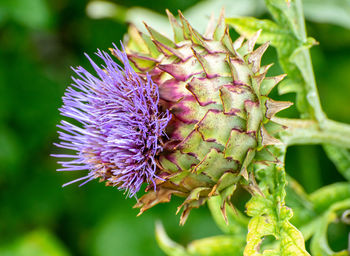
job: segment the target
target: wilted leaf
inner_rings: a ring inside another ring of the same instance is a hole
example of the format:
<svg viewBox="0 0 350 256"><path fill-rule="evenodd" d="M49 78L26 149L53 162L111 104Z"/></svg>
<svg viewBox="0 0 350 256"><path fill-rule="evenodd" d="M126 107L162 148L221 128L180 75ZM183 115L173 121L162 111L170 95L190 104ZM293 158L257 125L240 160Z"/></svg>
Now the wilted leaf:
<svg viewBox="0 0 350 256"><path fill-rule="evenodd" d="M245 256L272 255L278 255L282 256L287 255L309 255L305 248L304 239L300 231L295 228L289 221L293 215L292 210L285 205L285 197L286 175L283 166L275 165L266 166L256 164L256 172L259 182L259 186L264 195L257 194L253 196L246 206L248 215L252 217L249 223L248 227L247 244L244 253ZM283 160L285 151L282 149L275 148L275 152L280 154L280 160ZM266 245L261 244L266 237L272 238L273 236L274 240Z"/></svg>

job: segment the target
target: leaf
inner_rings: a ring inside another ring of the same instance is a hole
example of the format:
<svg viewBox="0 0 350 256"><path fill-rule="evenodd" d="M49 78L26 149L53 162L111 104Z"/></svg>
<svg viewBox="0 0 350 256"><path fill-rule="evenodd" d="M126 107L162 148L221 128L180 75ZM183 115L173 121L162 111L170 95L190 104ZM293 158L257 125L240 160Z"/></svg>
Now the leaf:
<svg viewBox="0 0 350 256"><path fill-rule="evenodd" d="M328 156L333 162L340 173L349 181L350 181L350 153L348 149L344 148L337 147L332 145L323 145L323 147Z"/></svg>
<svg viewBox="0 0 350 256"><path fill-rule="evenodd" d="M305 24L301 0L265 0L266 5L279 27L292 32L295 42L285 45L286 49L282 49L278 46L276 47L279 57L279 61L283 69L287 74L289 78L293 80L293 83L301 85L301 91L299 86L296 87L297 98L296 99L296 106L301 113L302 117L310 117L315 118L319 121L323 121L326 117L322 110L318 95L312 67L310 54L308 48L315 44L316 41L306 36Z"/></svg>
<svg viewBox="0 0 350 256"><path fill-rule="evenodd" d="M222 213L220 209L222 204L222 200L220 196L212 196L208 201L208 205L212 215L217 225L224 233L228 234L245 236L247 232L248 218L242 214L239 210L235 209L235 212L227 203L225 209L226 209L227 223L225 221L223 217Z"/></svg>
<svg viewBox="0 0 350 256"><path fill-rule="evenodd" d="M326 186L325 186L314 192L309 197L314 206L314 210L318 213L321 213L325 211L334 204L346 199L350 198L350 183L344 182L338 182L340 183L336 183Z"/></svg>
<svg viewBox="0 0 350 256"><path fill-rule="evenodd" d="M332 250L328 244L327 239L327 232L329 224L333 222L337 221L337 211L349 209L350 205L350 199L348 199L343 201L333 204L320 218L318 222L317 229L311 241L310 247L312 255L328 256L343 255L349 255L347 251L345 250L337 253Z"/></svg>
<svg viewBox="0 0 350 256"><path fill-rule="evenodd" d="M166 233L163 226L160 222L156 222L156 236L158 243L161 248L167 255L172 256L221 256L238 255L242 255L245 242L244 237L240 236L224 235L205 238L193 241L186 248L170 239Z"/></svg>
<svg viewBox="0 0 350 256"><path fill-rule="evenodd" d="M254 35L257 31L261 29L262 31L260 35L257 40L257 43L262 44L270 40L272 46L276 47L281 47L292 39L292 34L286 29L282 28L274 22L266 19L262 20L252 17L238 17L236 18L227 18L226 23L234 28L239 34L249 38Z"/></svg>
<svg viewBox="0 0 350 256"><path fill-rule="evenodd" d="M289 221L293 215L292 210L285 205L285 197L286 175L283 166L275 164L268 166L255 164L255 169L256 175L259 181L259 186L264 196L257 194L253 196L246 206L248 215L252 217L249 223L248 227L247 244L244 253L245 256L272 255L309 255L305 248L304 239L300 231L295 228ZM284 149L278 149L276 146L274 151L280 154L280 159L283 163L285 153ZM274 241L264 246L262 242L267 237L273 237Z"/></svg>
<svg viewBox="0 0 350 256"><path fill-rule="evenodd" d="M245 239L239 236L221 235L223 236L217 236L196 240L192 242L188 245L188 251L190 255L197 256L225 256L238 255L242 255L245 242Z"/></svg>
<svg viewBox="0 0 350 256"><path fill-rule="evenodd" d="M165 230L161 222L157 222L156 225L156 238L158 243L160 247L167 255L172 256L188 256L189 254L187 253L185 248L181 245L177 243L170 239Z"/></svg>
<svg viewBox="0 0 350 256"><path fill-rule="evenodd" d="M308 196L300 184L295 180L291 177L287 175L287 179L288 183L286 187L286 205L293 209L293 217L291 221L295 226L300 227L314 218L316 214L313 208L313 204ZM304 232L302 231L305 239L307 239Z"/></svg>

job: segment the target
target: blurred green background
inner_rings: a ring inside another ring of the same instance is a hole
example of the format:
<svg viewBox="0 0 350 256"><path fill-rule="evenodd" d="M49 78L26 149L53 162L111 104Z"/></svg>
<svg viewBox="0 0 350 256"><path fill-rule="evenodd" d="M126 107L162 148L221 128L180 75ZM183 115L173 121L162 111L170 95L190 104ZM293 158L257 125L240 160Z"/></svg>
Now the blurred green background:
<svg viewBox="0 0 350 256"><path fill-rule="evenodd" d="M69 66L90 66L83 53L93 54L97 48L107 50L113 42L118 44L127 30L126 21L139 22L143 19L166 31L164 24L164 9L168 8L174 13L179 9L184 10L191 22L201 27L210 12L217 12L225 4L228 15L250 15L267 18L262 0L212 1L186 0L150 1L140 0L114 1L114 7L100 10L92 3L87 10L88 0L0 0L0 255L51 255L104 255L163 255L154 238L154 220L161 219L168 233L173 239L185 244L195 239L220 234L206 207L193 211L184 227L178 227L179 217L174 214L181 200L175 198L171 203L157 206L137 218L137 209L132 209L135 199L128 199L118 190L93 181L80 188L75 184L62 189L62 184L82 175L54 171L59 167L49 154L60 152L52 144L57 141L56 125L60 119L58 110L64 90L71 82L72 71ZM350 123L350 1L332 0L306 0L305 5L308 33L321 43L311 51L322 104L329 117L336 120ZM294 177L310 192L324 185L343 180L320 146L300 146L288 148L286 167L289 174ZM276 52L270 48L264 62L276 62ZM281 72L277 64L272 72ZM293 95L288 95L283 98L293 99ZM279 97L275 91L275 98Z"/></svg>

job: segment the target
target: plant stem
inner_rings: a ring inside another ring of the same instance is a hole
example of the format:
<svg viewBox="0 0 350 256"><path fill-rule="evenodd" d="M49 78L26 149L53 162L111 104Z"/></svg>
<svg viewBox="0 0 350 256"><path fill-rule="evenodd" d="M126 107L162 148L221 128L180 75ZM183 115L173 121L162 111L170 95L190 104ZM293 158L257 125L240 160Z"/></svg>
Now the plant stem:
<svg viewBox="0 0 350 256"><path fill-rule="evenodd" d="M321 127L317 121L309 120L278 118L276 117L272 120L283 125L287 127L285 131L281 132L280 136L282 140L287 146L300 144L323 144L325 143L343 147L344 148L350 148L350 125L345 124L326 119L323 123L324 125Z"/></svg>
<svg viewBox="0 0 350 256"><path fill-rule="evenodd" d="M311 58L309 49L305 47L305 48L301 50L298 54L298 60L302 68L301 70L305 83L306 98L311 107L310 111L313 119L314 117L320 124L322 126L327 117L326 116L322 109L317 89ZM304 43L308 42L307 41L307 36L305 26L305 22L303 13L302 0L295 0L296 11L297 15L297 19L295 19L299 39Z"/></svg>

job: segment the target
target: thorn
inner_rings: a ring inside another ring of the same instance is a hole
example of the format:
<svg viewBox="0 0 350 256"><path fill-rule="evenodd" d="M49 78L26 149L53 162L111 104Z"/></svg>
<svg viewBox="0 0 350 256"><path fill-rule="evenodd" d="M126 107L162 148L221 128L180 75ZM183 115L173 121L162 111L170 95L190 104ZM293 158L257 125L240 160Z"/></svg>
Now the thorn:
<svg viewBox="0 0 350 256"><path fill-rule="evenodd" d="M170 23L173 30L174 36L174 40L176 43L180 42L184 40L183 30L181 26L176 19L172 13L167 9L166 8L166 12Z"/></svg>
<svg viewBox="0 0 350 256"><path fill-rule="evenodd" d="M223 202L220 208L221 210L221 212L227 226L229 224L228 221L226 211L226 200L223 200Z"/></svg>
<svg viewBox="0 0 350 256"><path fill-rule="evenodd" d="M199 53L198 54L192 46L191 49L193 52L193 53L198 61L202 67L204 71L206 74L207 78L211 78L215 76L209 72L211 71L208 69L209 65L209 64Z"/></svg>
<svg viewBox="0 0 350 256"><path fill-rule="evenodd" d="M215 184L212 189L208 195L208 197L214 196L212 195L215 193L218 186L218 184Z"/></svg>
<svg viewBox="0 0 350 256"><path fill-rule="evenodd" d="M247 44L248 52L252 52L256 43L256 42L262 31L262 29L259 29L251 38L247 40Z"/></svg>
<svg viewBox="0 0 350 256"><path fill-rule="evenodd" d="M205 32L204 35L204 37L210 40L214 40L213 39L215 28L215 17L213 13L212 13L210 17L210 19Z"/></svg>
<svg viewBox="0 0 350 256"><path fill-rule="evenodd" d="M261 143L263 146L272 145L279 145L284 144L281 141L270 135L264 126L263 124L260 129L261 136L262 140Z"/></svg>
<svg viewBox="0 0 350 256"><path fill-rule="evenodd" d="M275 86L287 76L286 74L282 74L282 75L272 77L268 77L264 79L263 80L260 84L260 91L261 95L263 95L267 96Z"/></svg>
<svg viewBox="0 0 350 256"><path fill-rule="evenodd" d="M144 22L144 24L150 35L153 40L160 42L165 45L167 45L174 48L175 47L175 43L168 38L157 31L151 27L149 26Z"/></svg>
<svg viewBox="0 0 350 256"><path fill-rule="evenodd" d="M183 226L187 220L190 212L190 211L189 207L188 209L184 210L180 218L180 225Z"/></svg>
<svg viewBox="0 0 350 256"><path fill-rule="evenodd" d="M239 38L234 41L233 46L233 47L235 50L236 51L241 47L243 43L245 38L243 37L245 36L240 36Z"/></svg>
<svg viewBox="0 0 350 256"><path fill-rule="evenodd" d="M275 101L271 99L268 99L265 103L266 108L266 112L265 116L269 119L270 119L277 113L293 105L293 103L288 101Z"/></svg>
<svg viewBox="0 0 350 256"><path fill-rule="evenodd" d="M180 20L181 20L183 30L183 34L185 39L191 39L190 25L189 23L184 16L180 10L178 10Z"/></svg>
<svg viewBox="0 0 350 256"><path fill-rule="evenodd" d="M220 13L218 22L214 32L214 39L219 40L217 41L221 40L222 36L224 35L226 26L225 21L224 15L225 16L224 8L222 8Z"/></svg>
<svg viewBox="0 0 350 256"><path fill-rule="evenodd" d="M252 69L253 72L256 73L259 71L260 67L261 59L264 53L268 47L270 43L269 41L265 43L252 52L251 53L248 59L248 62L253 64Z"/></svg>
<svg viewBox="0 0 350 256"><path fill-rule="evenodd" d="M229 51L235 55L237 55L237 54L233 46L233 43L229 34L229 29L230 28L226 27L225 32L221 40L224 45Z"/></svg>
<svg viewBox="0 0 350 256"><path fill-rule="evenodd" d="M168 46L158 41L154 40L151 41L156 45L157 49L165 55L169 57L169 56L174 55L180 59L183 60L185 60L185 58L179 51L174 48Z"/></svg>
<svg viewBox="0 0 350 256"><path fill-rule="evenodd" d="M267 73L270 68L275 64L273 63L260 67L259 73L262 74L263 73Z"/></svg>

